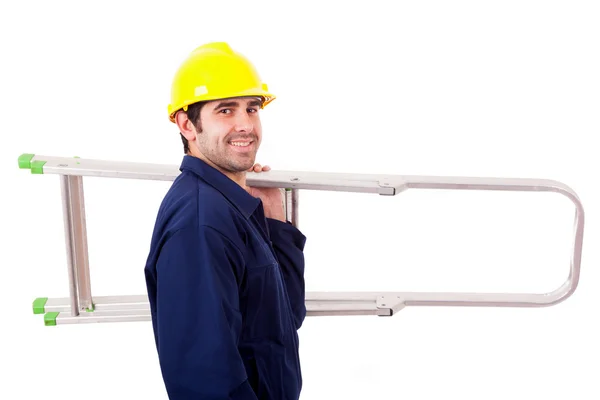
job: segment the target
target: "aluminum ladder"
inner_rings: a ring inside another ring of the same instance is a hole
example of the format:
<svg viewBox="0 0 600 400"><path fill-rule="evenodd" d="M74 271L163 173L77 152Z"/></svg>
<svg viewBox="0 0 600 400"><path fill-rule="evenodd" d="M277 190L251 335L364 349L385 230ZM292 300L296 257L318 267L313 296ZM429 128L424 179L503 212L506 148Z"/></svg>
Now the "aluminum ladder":
<svg viewBox="0 0 600 400"><path fill-rule="evenodd" d="M307 316L354 316L359 315L392 316L406 306L469 306L492 307L540 307L556 305L571 296L579 283L584 225L584 208L576 193L568 186L558 181L537 179L385 175L284 171L271 170L266 172L246 174L249 186L286 188L286 216L295 226L299 227L299 190L314 190L369 193L385 196L395 196L409 189L534 191L557 192L569 198L575 206L575 225L569 276L561 286L548 293L509 293L415 292L306 292ZM60 175L69 283L69 298L36 298L33 302L33 314L43 314L45 326L81 323L151 321L149 302L146 294L114 296L92 296L88 256L83 181L85 176L166 181L172 181L180 174L179 167L175 165L107 161L103 160L47 156L25 153L18 158L19 168L29 170L33 175L56 174Z"/></svg>

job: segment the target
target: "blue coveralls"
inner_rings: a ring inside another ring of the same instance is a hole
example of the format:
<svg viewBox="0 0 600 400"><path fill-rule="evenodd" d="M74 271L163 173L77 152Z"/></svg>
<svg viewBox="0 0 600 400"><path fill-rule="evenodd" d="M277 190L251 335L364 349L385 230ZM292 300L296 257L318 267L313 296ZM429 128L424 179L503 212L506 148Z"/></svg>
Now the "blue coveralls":
<svg viewBox="0 0 600 400"><path fill-rule="evenodd" d="M305 317L304 254L305 236L292 224L265 217L262 202L226 176L200 159L186 154L180 166L181 173L174 181L159 209L146 266L144 270L160 367L170 400L247 399L290 400L299 398L302 383L297 332Z"/></svg>

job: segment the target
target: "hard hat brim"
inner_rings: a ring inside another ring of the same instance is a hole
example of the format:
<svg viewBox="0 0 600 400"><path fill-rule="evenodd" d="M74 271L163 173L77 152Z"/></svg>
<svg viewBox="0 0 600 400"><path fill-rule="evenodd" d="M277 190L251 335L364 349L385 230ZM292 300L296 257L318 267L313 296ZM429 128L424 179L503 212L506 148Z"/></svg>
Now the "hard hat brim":
<svg viewBox="0 0 600 400"><path fill-rule="evenodd" d="M169 106L169 120L174 123L175 121L175 115L180 111L187 111L188 106L201 102L207 102L228 99L247 97L254 97L262 99L261 108L263 108L269 104L276 99L276 96L270 93L258 92L254 90L247 90L249 91L244 91L234 94L230 94L226 96L221 96L217 95L211 96L203 96L195 99L191 99L182 103L182 104L175 107Z"/></svg>

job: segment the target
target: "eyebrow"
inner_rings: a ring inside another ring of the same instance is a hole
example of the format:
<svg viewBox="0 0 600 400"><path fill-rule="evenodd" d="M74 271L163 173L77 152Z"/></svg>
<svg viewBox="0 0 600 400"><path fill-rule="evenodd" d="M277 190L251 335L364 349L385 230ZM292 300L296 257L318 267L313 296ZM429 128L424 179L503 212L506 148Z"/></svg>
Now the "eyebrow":
<svg viewBox="0 0 600 400"><path fill-rule="evenodd" d="M226 107L239 107L239 105L240 105L238 101L224 101L220 103L215 107L215 110ZM261 102L258 100L253 100L247 105L250 106L260 106Z"/></svg>

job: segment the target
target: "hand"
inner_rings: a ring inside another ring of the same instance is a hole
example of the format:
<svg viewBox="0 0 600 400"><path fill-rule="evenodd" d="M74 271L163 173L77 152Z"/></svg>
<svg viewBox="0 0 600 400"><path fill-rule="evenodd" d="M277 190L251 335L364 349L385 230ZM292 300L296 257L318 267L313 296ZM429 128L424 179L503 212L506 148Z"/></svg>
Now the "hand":
<svg viewBox="0 0 600 400"><path fill-rule="evenodd" d="M279 220L286 223L285 206L284 208L285 200L285 190L278 188L274 188L254 187L246 186L246 190L253 196L261 199L264 209L265 217ZM268 165L263 166L257 163L247 171L259 173L264 171L268 171L271 169Z"/></svg>

